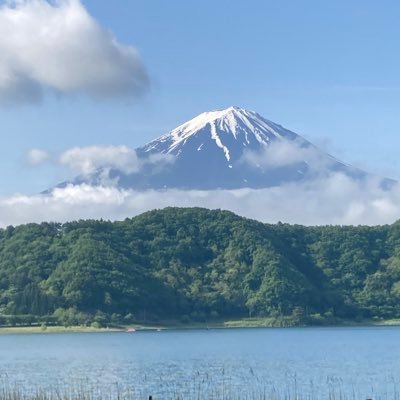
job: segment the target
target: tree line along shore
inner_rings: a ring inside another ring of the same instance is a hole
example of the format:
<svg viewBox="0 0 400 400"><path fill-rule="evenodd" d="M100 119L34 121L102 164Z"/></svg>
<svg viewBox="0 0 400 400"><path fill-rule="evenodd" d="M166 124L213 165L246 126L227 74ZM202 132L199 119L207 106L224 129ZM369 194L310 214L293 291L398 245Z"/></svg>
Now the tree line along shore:
<svg viewBox="0 0 400 400"><path fill-rule="evenodd" d="M207 324L239 326L282 326L331 324L394 321L400 317L400 223L382 226L329 226L309 227L285 224L266 224L240 217L230 212L197 208L167 208L150 212L122 221L84 220L66 223L29 224L0 230L0 326L39 326L43 329L53 326L83 326L98 329L105 327L120 327L137 324L157 326L168 320L173 325Z"/></svg>

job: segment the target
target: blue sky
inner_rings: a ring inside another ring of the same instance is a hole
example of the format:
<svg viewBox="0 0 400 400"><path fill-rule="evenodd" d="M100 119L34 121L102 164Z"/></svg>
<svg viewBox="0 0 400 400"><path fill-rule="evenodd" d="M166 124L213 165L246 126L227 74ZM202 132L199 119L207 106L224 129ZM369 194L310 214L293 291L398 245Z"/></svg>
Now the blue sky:
<svg viewBox="0 0 400 400"><path fill-rule="evenodd" d="M204 0L200 2L153 0L121 0L113 2L82 0L83 5L100 26L112 32L119 43L136 49L149 77L150 85L145 94L131 99L113 97L99 98L80 93L55 95L47 90L40 103L0 104L0 118L2 124L0 168L2 172L1 195L37 193L70 176L71 172L53 162L34 167L25 161L26 152L33 148L44 149L55 157L71 147L104 144L139 146L204 111L236 105L254 110L266 117L300 134L345 161L387 176L400 178L400 163L398 159L400 120L400 54L399 50L400 26L400 3L388 0L382 1L280 1L250 0L246 1Z"/></svg>
<svg viewBox="0 0 400 400"><path fill-rule="evenodd" d="M58 98L49 94L40 105L4 107L0 109L3 130L0 145L5 150L0 165L3 175L1 193L34 192L42 189L62 178L65 172L50 166L32 169L22 163L24 152L31 147L39 147L55 153L72 146L106 143L138 146L201 112L234 104L252 109L326 147L340 158L379 172L400 176L400 166L397 155L400 120L398 110L400 103L400 54L398 50L400 6L396 1L338 1L332 2L310 1L218 1L204 0L200 2L132 1L103 2L88 0L83 2L89 12L102 25L113 32L119 42L137 47L151 78L151 90L141 99L131 102L115 100L97 102L83 97Z"/></svg>
<svg viewBox="0 0 400 400"><path fill-rule="evenodd" d="M33 169L22 162L24 154L29 148L38 147L55 153L76 145L106 144L124 144L137 147L203 111L235 105L251 109L305 136L344 160L381 173L400 176L400 168L397 153L400 119L398 111L400 103L400 54L398 50L400 6L396 1L338 1L332 2L310 1L218 1L204 0L200 2L132 1L104 2L85 0L84 4L89 12L100 24L113 32L120 43L134 46L138 50L150 76L150 90L143 98L132 101L108 100L95 101L81 96L58 98L50 94L39 105L9 106L0 109L3 130L0 145L5 151L0 161L3 174L1 193L34 192L43 189L64 177L65 171L49 166Z"/></svg>

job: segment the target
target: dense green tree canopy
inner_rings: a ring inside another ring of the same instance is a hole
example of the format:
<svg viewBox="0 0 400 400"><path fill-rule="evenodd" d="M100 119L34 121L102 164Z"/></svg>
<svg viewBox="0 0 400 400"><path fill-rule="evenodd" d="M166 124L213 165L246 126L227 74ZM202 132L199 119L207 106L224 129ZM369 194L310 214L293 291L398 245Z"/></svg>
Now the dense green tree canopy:
<svg viewBox="0 0 400 400"><path fill-rule="evenodd" d="M31 224L0 230L0 316L52 316L62 323L84 323L88 321L123 321L180 318L200 320L212 317L250 316L275 316L325 314L343 318L400 317L400 225L369 227L332 226L310 227L282 224L270 225L239 217L230 212L195 208L167 208L146 213L121 222L95 221L80 221L63 224L51 223Z"/></svg>

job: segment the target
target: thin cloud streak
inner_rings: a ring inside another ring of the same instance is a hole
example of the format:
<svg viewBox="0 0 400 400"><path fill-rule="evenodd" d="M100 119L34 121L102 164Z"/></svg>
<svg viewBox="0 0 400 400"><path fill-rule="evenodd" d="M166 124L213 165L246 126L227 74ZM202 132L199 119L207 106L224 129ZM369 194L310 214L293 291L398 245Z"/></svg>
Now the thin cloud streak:
<svg viewBox="0 0 400 400"><path fill-rule="evenodd" d="M25 158L27 163L32 166L38 166L43 164L50 160L50 155L46 150L35 148L29 150L28 151Z"/></svg>
<svg viewBox="0 0 400 400"><path fill-rule="evenodd" d="M94 145L96 146L80 147L75 147L62 153L59 159L60 164L68 167L79 174L88 175L94 172L100 168L105 169L112 168L116 168L127 174L139 171L139 160L134 149L124 145L120 146L106 145Z"/></svg>
<svg viewBox="0 0 400 400"><path fill-rule="evenodd" d="M71 220L91 218L116 220L134 216L148 210L170 206L189 207L195 206L211 208L220 208L230 210L240 215L269 223L284 222L311 225L340 224L363 224L372 225L392 223L400 217L400 185L396 184L389 190L382 190L378 180L357 181L339 173L326 178L305 184L290 184L279 187L256 190L247 189L233 190L199 191L168 190L162 191L145 191L121 190L115 187L80 185L54 189L50 194L32 196L18 195L0 198L0 226L14 225L29 222L58 221L62 222Z"/></svg>

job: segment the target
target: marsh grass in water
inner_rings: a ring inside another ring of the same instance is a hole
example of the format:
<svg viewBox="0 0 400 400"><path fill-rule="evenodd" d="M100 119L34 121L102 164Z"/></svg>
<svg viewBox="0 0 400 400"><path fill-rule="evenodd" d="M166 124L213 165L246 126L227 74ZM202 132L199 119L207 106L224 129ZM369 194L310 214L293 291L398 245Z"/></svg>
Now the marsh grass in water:
<svg viewBox="0 0 400 400"><path fill-rule="evenodd" d="M197 373L190 382L181 382L169 380L164 377L160 377L157 390L145 389L146 378L141 382L128 388L116 384L107 388L94 386L84 381L78 384L56 386L44 389L42 388L26 387L21 383L11 383L5 379L0 385L0 400L148 400L151 396L152 400L371 400L400 400L400 392L394 379L384 392L380 393L371 388L369 393L362 392L355 388L344 388L340 379L327 378L321 391L321 384L315 385L311 382L298 382L296 377L284 384L275 385L271 382L262 382L253 374L254 381L249 381L246 386L234 384L234 378L225 375L223 370L221 376L217 378Z"/></svg>

